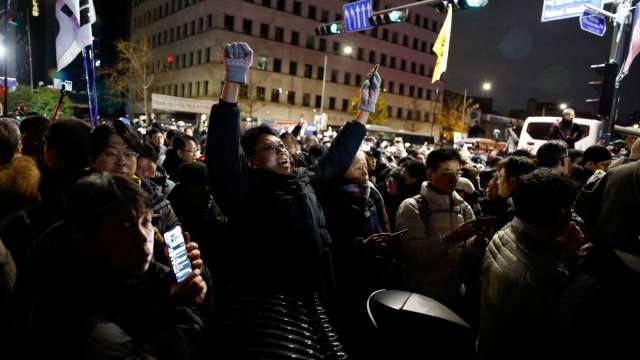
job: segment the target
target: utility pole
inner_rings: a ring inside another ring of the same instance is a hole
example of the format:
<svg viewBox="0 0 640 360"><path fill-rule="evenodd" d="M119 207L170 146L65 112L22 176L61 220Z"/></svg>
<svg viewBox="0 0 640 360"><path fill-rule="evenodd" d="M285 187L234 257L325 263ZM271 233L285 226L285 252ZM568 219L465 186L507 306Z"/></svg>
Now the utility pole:
<svg viewBox="0 0 640 360"><path fill-rule="evenodd" d="M622 66L628 45L628 38L630 29L633 0L610 0L606 2L613 4L615 8L613 13L587 5L586 7L613 20L614 24L614 29L608 63L617 65L619 70ZM601 136L601 140L606 144L610 142L619 111L620 91L620 87L621 79L616 78L609 115L604 117Z"/></svg>
<svg viewBox="0 0 640 360"><path fill-rule="evenodd" d="M27 11L26 14L27 22L26 20L27 34L28 46L29 68L29 74L31 90L33 91L34 87L33 74L32 50L31 36L30 23L30 19L31 15Z"/></svg>

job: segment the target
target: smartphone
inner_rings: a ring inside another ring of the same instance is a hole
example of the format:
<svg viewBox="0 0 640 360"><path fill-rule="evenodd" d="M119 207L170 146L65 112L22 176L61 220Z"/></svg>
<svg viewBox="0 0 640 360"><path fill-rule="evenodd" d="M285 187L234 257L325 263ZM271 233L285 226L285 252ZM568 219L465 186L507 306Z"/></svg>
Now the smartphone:
<svg viewBox="0 0 640 360"><path fill-rule="evenodd" d="M370 81L372 77L373 77L376 72L378 72L380 66L379 64L375 64L373 69L372 70L369 75L369 79Z"/></svg>
<svg viewBox="0 0 640 360"><path fill-rule="evenodd" d="M168 251L169 257L177 282L180 283L186 279L191 274L192 270L191 263L188 256L182 231L181 226L176 226L175 228L169 231L164 234L165 245Z"/></svg>

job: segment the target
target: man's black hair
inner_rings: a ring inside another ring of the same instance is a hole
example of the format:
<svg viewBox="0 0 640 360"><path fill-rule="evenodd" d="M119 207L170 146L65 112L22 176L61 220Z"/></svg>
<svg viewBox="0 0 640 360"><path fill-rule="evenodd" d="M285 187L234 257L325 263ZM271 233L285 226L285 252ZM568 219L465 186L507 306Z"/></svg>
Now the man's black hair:
<svg viewBox="0 0 640 360"><path fill-rule="evenodd" d="M264 135L272 135L278 137L274 130L269 127L265 125L259 125L261 126L254 127L245 131L241 139L241 144L244 151L248 156L252 156L255 152L258 141L259 138Z"/></svg>
<svg viewBox="0 0 640 360"><path fill-rule="evenodd" d="M452 149L439 149L430 152L427 157L426 164L427 169L434 171L437 171L442 163L453 160L457 161L462 165L462 160L460 154L456 150Z"/></svg>
<svg viewBox="0 0 640 360"><path fill-rule="evenodd" d="M49 126L49 120L45 117L39 114L25 117L20 124L20 129L21 133L25 134L33 132L44 134Z"/></svg>
<svg viewBox="0 0 640 360"><path fill-rule="evenodd" d="M540 146L536 154L537 164L538 167L544 167L553 168L559 165L563 157L568 157L568 151L567 146L564 142L560 141L549 141Z"/></svg>
<svg viewBox="0 0 640 360"><path fill-rule="evenodd" d="M513 197L516 216L529 225L538 226L553 225L557 223L560 210L564 209L570 211L572 203L573 186L568 178L554 173L552 169L538 169L531 173L520 177L516 185Z"/></svg>
<svg viewBox="0 0 640 360"><path fill-rule="evenodd" d="M140 186L125 177L104 173L91 175L80 180L72 187L68 195L65 211L65 223L71 226L74 232L84 238L91 239L96 233L102 221L114 215L130 213L132 211L142 211L151 209L151 203L149 197Z"/></svg>
<svg viewBox="0 0 640 360"><path fill-rule="evenodd" d="M576 149L569 149L568 151L569 157L571 162L573 162L578 158L579 158L583 157L584 153L584 151Z"/></svg>
<svg viewBox="0 0 640 360"><path fill-rule="evenodd" d="M93 130L92 135L92 150L91 155L93 159L96 159L101 153L105 151L108 146L110 137L113 135L117 135L124 141L126 145L138 154L141 152L142 143L135 131L121 121L115 121L113 122L100 125Z"/></svg>
<svg viewBox="0 0 640 360"><path fill-rule="evenodd" d="M611 160L612 158L611 153L607 149L607 148L601 145L596 144L588 147L585 151L581 162L583 165L590 161L597 163L603 161Z"/></svg>
<svg viewBox="0 0 640 360"><path fill-rule="evenodd" d="M151 138L158 133L163 134L163 133L160 128L154 127L151 127L147 133L147 135L150 139Z"/></svg>
<svg viewBox="0 0 640 360"><path fill-rule="evenodd" d="M91 135L91 129L88 124L80 120L71 119L54 122L48 129L45 138L47 148L55 150L55 154L57 159L66 170L80 170L88 166L92 150Z"/></svg>
<svg viewBox="0 0 640 360"><path fill-rule="evenodd" d="M314 144L308 149L309 156L314 156L317 158L321 158L325 156L327 151L324 146L318 144Z"/></svg>
<svg viewBox="0 0 640 360"><path fill-rule="evenodd" d="M0 120L0 165L4 165L10 163L17 151L18 146L20 139L20 133L16 124L11 120L4 118Z"/></svg>
<svg viewBox="0 0 640 360"><path fill-rule="evenodd" d="M418 182L421 183L426 180L426 171L427 169L425 164L420 161L416 160L408 160L403 166L406 170L409 175Z"/></svg>
<svg viewBox="0 0 640 360"><path fill-rule="evenodd" d="M497 169L504 169L506 178L518 177L523 175L528 174L536 170L536 167L532 160L525 157L517 156L510 156L498 164Z"/></svg>
<svg viewBox="0 0 640 360"><path fill-rule="evenodd" d="M144 158L152 160L153 162L157 162L159 155L155 148L151 144L147 143L144 143L141 147L141 152L140 150L139 156L140 158Z"/></svg>
<svg viewBox="0 0 640 360"><path fill-rule="evenodd" d="M173 138L172 143L172 148L177 151L178 150L184 150L188 141L193 141L195 144L196 142L195 138L187 134L181 133L183 134L178 134Z"/></svg>

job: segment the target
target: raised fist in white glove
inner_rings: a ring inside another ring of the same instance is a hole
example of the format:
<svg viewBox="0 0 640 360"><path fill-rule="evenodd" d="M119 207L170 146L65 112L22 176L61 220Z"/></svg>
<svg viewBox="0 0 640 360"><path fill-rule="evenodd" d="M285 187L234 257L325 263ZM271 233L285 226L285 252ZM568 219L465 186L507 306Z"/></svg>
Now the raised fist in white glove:
<svg viewBox="0 0 640 360"><path fill-rule="evenodd" d="M252 64L253 58L253 51L247 43L239 42L241 43L236 42L225 45L223 60L225 67L225 80L231 82L241 84L247 84L247 73Z"/></svg>

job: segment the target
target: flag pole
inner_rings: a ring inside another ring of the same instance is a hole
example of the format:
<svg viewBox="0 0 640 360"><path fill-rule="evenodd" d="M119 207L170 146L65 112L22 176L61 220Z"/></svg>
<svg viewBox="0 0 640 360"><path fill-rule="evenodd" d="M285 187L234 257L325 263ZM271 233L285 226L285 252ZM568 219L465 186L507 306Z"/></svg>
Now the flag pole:
<svg viewBox="0 0 640 360"><path fill-rule="evenodd" d="M3 28L3 34L4 34L2 47L4 47L4 80L3 80L5 92L3 102L3 116L6 116L8 113L8 95L9 91L8 86L8 51L7 46L9 18L9 0L4 0L4 6L5 14Z"/></svg>
<svg viewBox="0 0 640 360"><path fill-rule="evenodd" d="M87 83L86 88L88 99L90 122L91 126L95 128L97 126L97 122L96 113L94 109L93 96L92 97L93 91L92 82L90 76L90 68L88 62L88 52L87 50L88 46L84 48L83 47L82 52L85 73L86 83Z"/></svg>
<svg viewBox="0 0 640 360"><path fill-rule="evenodd" d="M99 115L97 97L96 75L95 62L95 55L93 41L88 48L89 59L91 63L91 67L90 69L91 73L92 89L92 98L94 114L94 118L96 119L96 126L99 125Z"/></svg>

